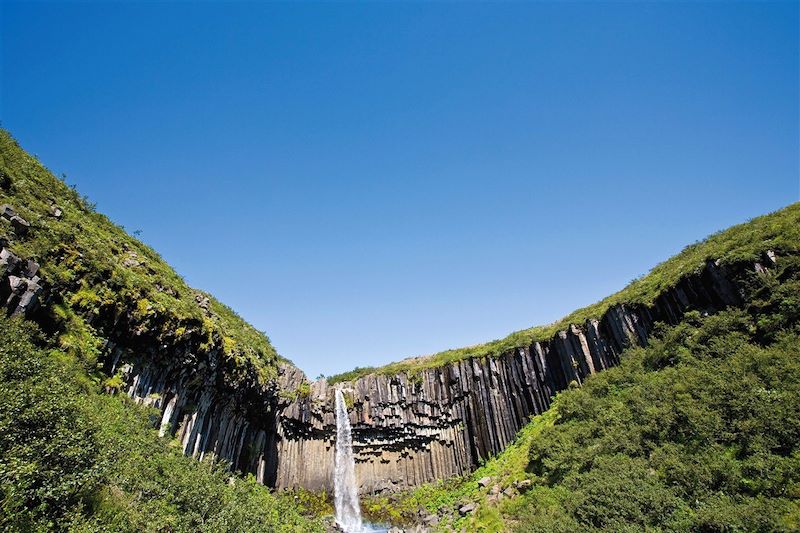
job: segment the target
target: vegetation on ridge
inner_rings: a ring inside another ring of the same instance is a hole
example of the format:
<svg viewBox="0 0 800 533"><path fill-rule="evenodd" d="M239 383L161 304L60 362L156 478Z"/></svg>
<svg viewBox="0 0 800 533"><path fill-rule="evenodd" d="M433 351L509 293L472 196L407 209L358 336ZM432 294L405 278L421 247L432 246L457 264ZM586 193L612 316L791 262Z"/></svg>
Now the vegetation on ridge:
<svg viewBox="0 0 800 533"><path fill-rule="evenodd" d="M0 219L0 235L5 234L15 254L36 260L52 297L34 322L0 316L0 531L166 531L183 532L266 531L321 531L323 526L310 507L311 499L273 493L250 476L234 476L224 463L207 456L201 461L183 455L179 441L159 438L155 426L160 419L159 412L136 404L125 395L104 394L123 387L121 375L105 376L102 363L108 351L106 342L117 327L126 342L137 342L142 351L165 349L171 354L184 341L193 353L221 354L224 378L231 386L246 382L264 388L272 385L280 359L267 338L207 294L191 289L155 252L95 211L93 206L18 147L7 132L0 130L0 204L8 204L31 225L28 231L18 232L4 219Z"/></svg>
<svg viewBox="0 0 800 533"><path fill-rule="evenodd" d="M622 290L592 305L582 308L551 324L544 326L538 326L512 333L505 338L474 346L448 350L431 355L410 358L380 367L359 368L329 377L328 383L354 380L372 373L391 375L404 372L416 373L423 369L440 367L452 362L471 357L495 357L518 347L530 346L534 341L548 340L559 331L571 324L583 324L589 319L601 317L609 308L621 303L651 305L658 295L676 284L684 277L703 267L707 260L718 260L723 264L741 261L757 261L765 250L771 250L781 253L792 253L800 251L800 203L795 203L785 208L716 233L701 241L688 246L678 254L654 267L649 273L633 281Z"/></svg>
<svg viewBox="0 0 800 533"><path fill-rule="evenodd" d="M21 149L8 132L0 129L0 204L8 204L32 226L26 236L12 239L11 248L20 256L33 259L41 265L42 278L53 287L60 298L56 318L71 323L67 329L93 332L99 323L114 321L127 314L135 329L155 338L168 339L178 342L188 335L194 334L206 340L196 349L203 350L218 349L230 363L230 379L237 380L237 376L254 375L263 385L276 376L277 364L281 359L264 333L258 331L228 308L209 295L193 289L152 249L96 211L90 201L47 170L34 158ZM64 339L71 348L84 351L88 362L96 354L91 342L69 344L71 339ZM0 233L10 237L14 235L8 222L0 218Z"/></svg>

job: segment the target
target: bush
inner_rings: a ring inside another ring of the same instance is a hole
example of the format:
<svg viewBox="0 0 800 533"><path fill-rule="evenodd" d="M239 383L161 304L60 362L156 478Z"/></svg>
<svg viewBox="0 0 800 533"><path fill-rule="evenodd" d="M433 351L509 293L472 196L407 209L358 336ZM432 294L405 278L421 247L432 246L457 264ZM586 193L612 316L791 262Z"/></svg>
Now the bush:
<svg viewBox="0 0 800 533"><path fill-rule="evenodd" d="M274 494L251 478L241 479L229 472L224 464L194 461L157 436L148 411L123 397L99 394L100 385L87 378L80 355L42 348L44 341L31 323L0 317L0 508L0 529L11 531L32 531L36 530L220 532L227 531L313 531L322 529L319 521L302 516L303 503Z"/></svg>

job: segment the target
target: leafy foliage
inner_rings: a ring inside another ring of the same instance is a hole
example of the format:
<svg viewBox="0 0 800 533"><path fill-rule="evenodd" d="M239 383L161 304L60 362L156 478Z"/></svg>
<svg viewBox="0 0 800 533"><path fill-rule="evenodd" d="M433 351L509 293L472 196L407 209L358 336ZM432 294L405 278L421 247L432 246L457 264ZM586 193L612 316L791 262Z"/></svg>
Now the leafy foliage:
<svg viewBox="0 0 800 533"><path fill-rule="evenodd" d="M22 531L34 523L50 528L67 509L76 506L99 481L101 465L96 451L98 446L97 431L80 390L69 385L69 372L54 362L48 355L32 346L25 324L18 320L2 320L0 330L0 444L0 499L1 503L0 526L5 527L15 523Z"/></svg>
<svg viewBox="0 0 800 533"><path fill-rule="evenodd" d="M7 131L0 129L0 175L5 177L0 192L0 203L8 203L32 225L26 236L17 238L8 222L0 218L0 233L10 237L12 249L21 256L32 258L41 264L42 275L64 302L61 319L68 320L72 312L100 329L104 320L112 322L129 312L132 328L164 340L175 339L177 331L198 333L207 339L205 350L219 348L230 365L230 374L255 374L264 384L276 376L279 357L266 335L245 322L236 313L207 294L192 289L157 253L95 210L92 204L21 149ZM69 330L65 342L80 343L81 338L71 338ZM54 215L55 207L61 211L59 216ZM87 346L75 346L67 349L81 349ZM197 304L206 299L205 308Z"/></svg>
<svg viewBox="0 0 800 533"><path fill-rule="evenodd" d="M331 385L342 382L351 381L368 374L375 372L377 369L374 367L357 367L352 370L334 375L327 378L328 385Z"/></svg>
<svg viewBox="0 0 800 533"><path fill-rule="evenodd" d="M122 397L99 394L99 385L87 379L79 357L57 350L47 351L41 346L45 341L30 322L0 317L0 529L11 531L192 531L320 531L321 524L300 514L305 502L274 494L250 477L241 480L226 470L224 463L198 462L182 455L177 447L158 437L149 412Z"/></svg>

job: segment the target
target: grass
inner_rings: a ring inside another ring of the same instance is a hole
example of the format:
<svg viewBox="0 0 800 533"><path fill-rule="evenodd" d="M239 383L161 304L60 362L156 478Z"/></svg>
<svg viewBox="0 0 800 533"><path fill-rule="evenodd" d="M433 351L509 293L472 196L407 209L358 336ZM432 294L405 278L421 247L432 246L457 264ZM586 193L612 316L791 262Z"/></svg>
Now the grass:
<svg viewBox="0 0 800 533"><path fill-rule="evenodd" d="M800 203L795 203L785 208L716 233L701 241L688 246L678 254L654 267L649 273L633 281L622 290L596 303L578 310L549 325L537 326L512 333L504 338L473 346L443 351L432 355L410 358L377 368L372 367L360 368L328 378L329 383L354 380L372 373L390 375L405 372L415 373L425 369L441 367L452 362L468 358L497 357L515 348L529 346L535 341L547 340L571 324L583 324L589 319L601 317L609 308L621 303L650 305L662 292L675 285L683 278L702 268L707 260L713 259L725 264L748 260L757 260L765 250L787 253L800 251Z"/></svg>
<svg viewBox="0 0 800 533"><path fill-rule="evenodd" d="M161 438L153 425L160 413L136 404L124 394L109 395L85 373L83 361L66 351L52 347L52 340L40 332L34 322L0 317L0 480L0 530L12 532L44 531L119 532L215 532L228 531L279 532L324 531L324 525L318 516L330 510L325 498L302 492L274 492L257 482L254 476L235 477L222 462L198 461L183 455L177 441Z"/></svg>
<svg viewBox="0 0 800 533"><path fill-rule="evenodd" d="M9 237L11 249L20 256L34 258L41 266L41 275L68 308L64 313L74 313L90 324L109 322L122 315L129 314L135 328L168 344L192 334L206 339L199 348L206 350L218 349L230 364L231 374L254 375L264 387L277 375L277 366L284 359L278 355L267 336L243 320L232 310L209 295L191 288L154 250L96 211L94 205L23 150L6 130L0 130L0 184L0 202L9 204L32 225L28 236L16 236L7 220L0 221L0 233ZM207 311L198 304L198 298L208 298ZM54 205L62 211L60 218L53 215Z"/></svg>

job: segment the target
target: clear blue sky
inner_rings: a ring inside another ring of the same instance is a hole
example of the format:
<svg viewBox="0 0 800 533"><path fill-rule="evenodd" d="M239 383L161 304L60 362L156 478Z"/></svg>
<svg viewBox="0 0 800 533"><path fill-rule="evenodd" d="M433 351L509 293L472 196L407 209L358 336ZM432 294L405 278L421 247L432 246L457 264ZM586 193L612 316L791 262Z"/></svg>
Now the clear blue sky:
<svg viewBox="0 0 800 533"><path fill-rule="evenodd" d="M313 377L498 338L514 330L550 321L619 289L663 259L709 233L798 200L798 3L441 4L43 3L2 2L2 124L56 173L62 173L116 222L141 233L192 285L212 292L269 335L278 349Z"/></svg>

